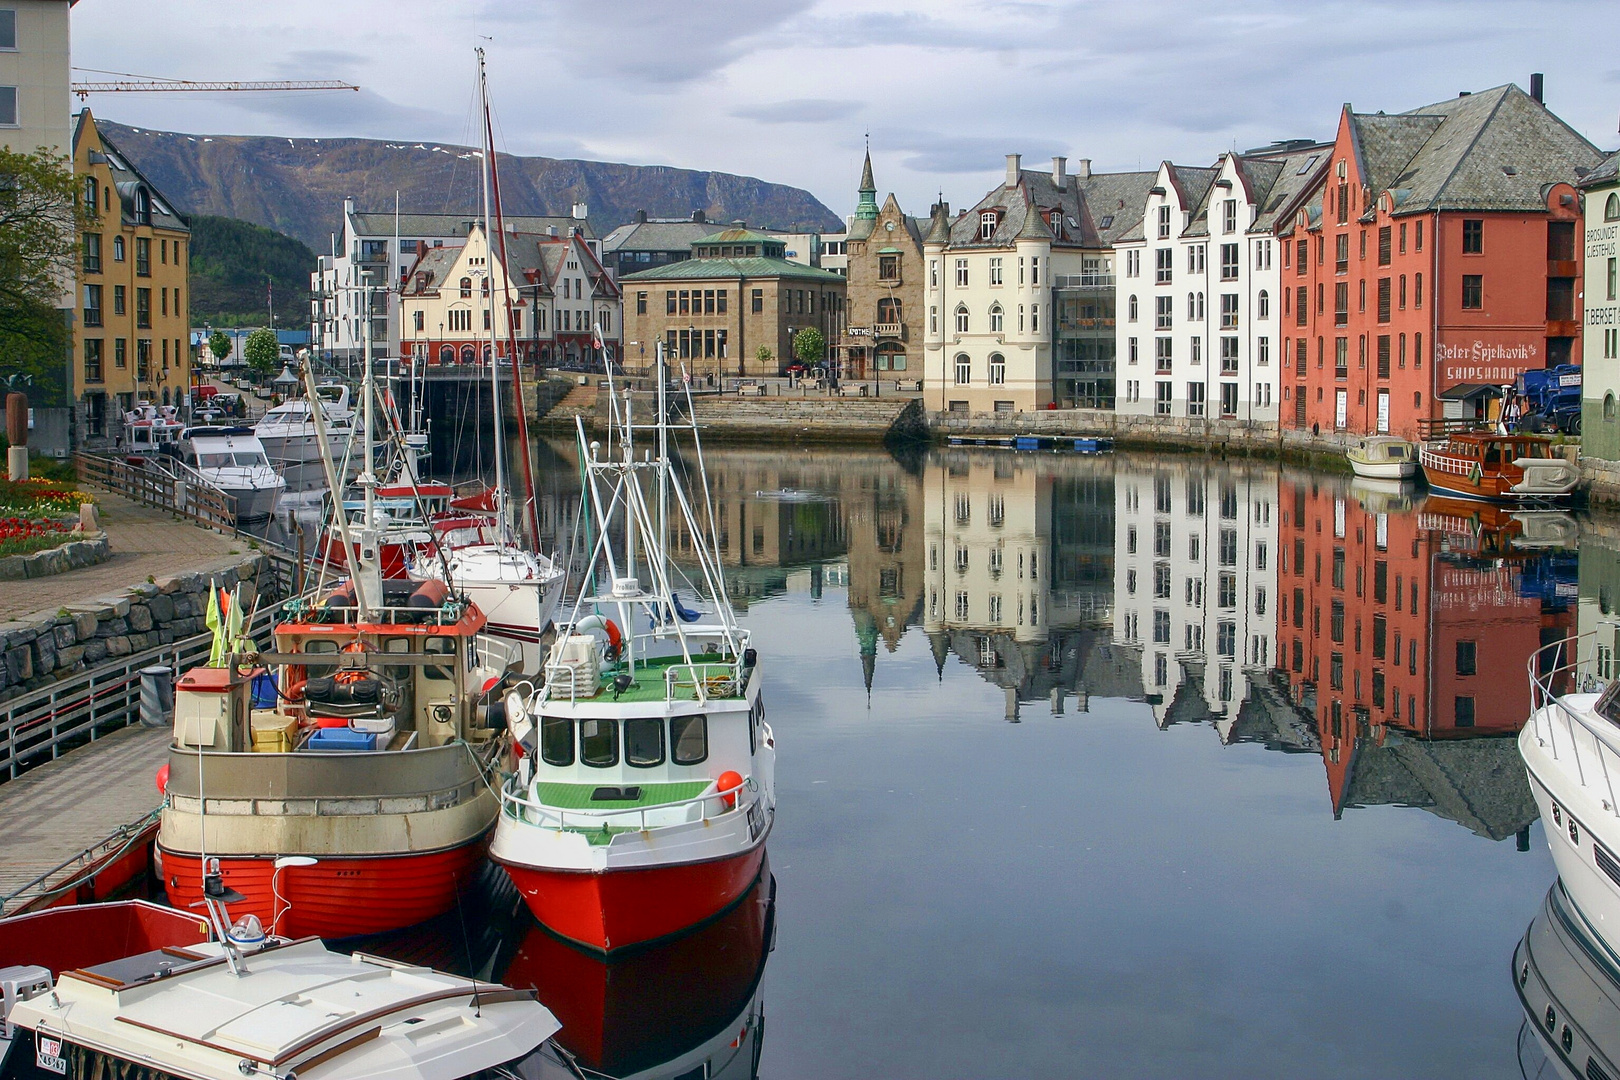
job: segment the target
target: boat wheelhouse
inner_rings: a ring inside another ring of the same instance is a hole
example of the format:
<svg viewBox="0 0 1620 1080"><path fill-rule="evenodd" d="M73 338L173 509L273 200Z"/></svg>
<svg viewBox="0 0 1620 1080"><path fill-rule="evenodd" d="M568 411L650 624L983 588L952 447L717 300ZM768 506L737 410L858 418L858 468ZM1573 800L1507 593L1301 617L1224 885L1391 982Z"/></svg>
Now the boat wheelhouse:
<svg viewBox="0 0 1620 1080"><path fill-rule="evenodd" d="M326 436L331 444L344 445L354 436L355 412L351 405L349 387L337 384L322 384L317 389L313 408L309 396L295 398L269 409L253 428L271 462L277 466L290 485L300 490L316 489L324 485L319 438L313 412L318 407L323 415Z"/></svg>
<svg viewBox="0 0 1620 1080"><path fill-rule="evenodd" d="M1430 488L1465 498L1489 501L1537 503L1567 498L1575 489L1580 475L1571 463L1553 454L1550 440L1541 436L1482 432L1457 432L1423 444L1418 456Z"/></svg>
<svg viewBox="0 0 1620 1080"><path fill-rule="evenodd" d="M1620 679L1614 678L1612 644L1600 649L1599 634L1589 634L1544 646L1529 661L1532 701L1531 718L1517 739L1559 877L1570 900L1606 948L1620 960Z"/></svg>
<svg viewBox="0 0 1620 1080"><path fill-rule="evenodd" d="M184 426L179 420L176 408L171 405L160 405L143 399L124 414L124 453L143 460L150 455L170 452L178 442Z"/></svg>

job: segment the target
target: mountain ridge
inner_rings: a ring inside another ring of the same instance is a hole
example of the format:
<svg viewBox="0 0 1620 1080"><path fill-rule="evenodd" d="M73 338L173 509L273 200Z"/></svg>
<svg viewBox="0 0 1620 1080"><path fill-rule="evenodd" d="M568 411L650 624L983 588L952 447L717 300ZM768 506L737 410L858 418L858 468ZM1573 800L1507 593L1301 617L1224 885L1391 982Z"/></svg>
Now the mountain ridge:
<svg viewBox="0 0 1620 1080"><path fill-rule="evenodd" d="M298 139L280 136L198 135L127 126L97 117L98 127L182 213L237 218L292 236L318 252L331 250L331 234L340 231L343 199L352 196L361 211L391 211L398 190L402 208L415 212L464 213L478 204L478 177L471 148L427 141L411 142L358 138ZM567 216L575 202L585 202L592 227L599 236L632 219L639 209L654 217L686 217L699 208L717 224L740 219L757 228L837 231L842 220L806 190L731 173L500 153L498 159L505 212L518 215Z"/></svg>

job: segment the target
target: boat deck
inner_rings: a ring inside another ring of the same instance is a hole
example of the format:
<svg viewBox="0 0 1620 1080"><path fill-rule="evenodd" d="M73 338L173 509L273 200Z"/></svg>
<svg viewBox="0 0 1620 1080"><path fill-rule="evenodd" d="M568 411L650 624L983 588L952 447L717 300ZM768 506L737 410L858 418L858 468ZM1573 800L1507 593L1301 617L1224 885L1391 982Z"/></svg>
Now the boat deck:
<svg viewBox="0 0 1620 1080"><path fill-rule="evenodd" d="M545 805L561 809L610 811L633 810L696 798L709 786L709 781L698 781L640 784L640 797L636 799L593 799L593 792L600 790L601 785L590 784L545 782L534 784L534 794L537 800Z"/></svg>
<svg viewBox="0 0 1620 1080"><path fill-rule="evenodd" d="M41 875L62 866L50 881L66 881L83 866L75 857L95 850L83 863L93 863L121 847L124 839L103 847L124 826L145 820L161 803L154 776L168 762L171 733L168 728L154 729L132 726L101 737L0 786L0 820L5 823L4 855L0 859L0 897L10 896ZM2 905L9 914L48 888L47 882ZM130 850L143 846L139 840Z"/></svg>
<svg viewBox="0 0 1620 1080"><path fill-rule="evenodd" d="M636 661L635 682L627 689L615 695L614 678L626 670L621 664L603 670L598 696L589 699L595 701L605 700L636 704L660 703L669 700L696 700L698 695L692 672L687 669L676 673L673 694L666 694L667 670L672 667L686 665L684 658L678 655ZM733 664L729 661L704 659L696 656L692 665L704 678L707 698L735 699L742 696L741 687L732 680Z"/></svg>

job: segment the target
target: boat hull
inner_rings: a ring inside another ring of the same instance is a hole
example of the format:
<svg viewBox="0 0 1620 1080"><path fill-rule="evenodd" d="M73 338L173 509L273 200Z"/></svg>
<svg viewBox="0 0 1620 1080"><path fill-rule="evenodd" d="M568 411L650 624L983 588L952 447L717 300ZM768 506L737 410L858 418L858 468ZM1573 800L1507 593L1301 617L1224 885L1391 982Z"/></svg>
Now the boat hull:
<svg viewBox="0 0 1620 1080"><path fill-rule="evenodd" d="M1361 461L1351 455L1348 459L1354 475L1368 479L1399 480L1415 477L1419 468L1415 461L1371 462Z"/></svg>
<svg viewBox="0 0 1620 1080"><path fill-rule="evenodd" d="M1591 790L1569 780L1538 739L1534 722L1519 734L1520 753L1527 767L1531 791L1543 821L1551 854L1568 897L1611 951L1620 953L1620 877L1612 877L1600 867L1599 844L1611 862L1620 856L1620 831L1613 813L1601 807Z"/></svg>
<svg viewBox="0 0 1620 1080"><path fill-rule="evenodd" d="M759 877L765 853L763 836L758 844L733 855L701 862L593 871L567 870L504 864L529 909L543 926L571 942L604 953L669 939L720 916L742 898Z"/></svg>
<svg viewBox="0 0 1620 1080"><path fill-rule="evenodd" d="M228 912L233 920L250 913L257 916L267 931L294 938L312 935L330 939L385 932L411 926L447 912L475 877L486 846L482 836L477 841L441 851L396 855L339 856L321 855L315 866L285 867L275 878L274 856L221 856L219 862L224 885L242 894L246 900L231 904ZM198 855L160 849L164 884L170 904L183 909L201 899L201 861Z"/></svg>

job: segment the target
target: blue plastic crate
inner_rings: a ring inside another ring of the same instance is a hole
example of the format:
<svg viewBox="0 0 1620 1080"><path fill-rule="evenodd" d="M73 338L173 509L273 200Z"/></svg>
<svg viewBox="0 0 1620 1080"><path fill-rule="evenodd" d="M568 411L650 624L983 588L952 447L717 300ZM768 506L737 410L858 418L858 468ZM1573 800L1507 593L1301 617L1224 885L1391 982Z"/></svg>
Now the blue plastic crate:
<svg viewBox="0 0 1620 1080"><path fill-rule="evenodd" d="M321 728L312 734L307 745L311 750L344 751L371 751L376 749L377 736L371 733L357 732L345 727L339 728Z"/></svg>

